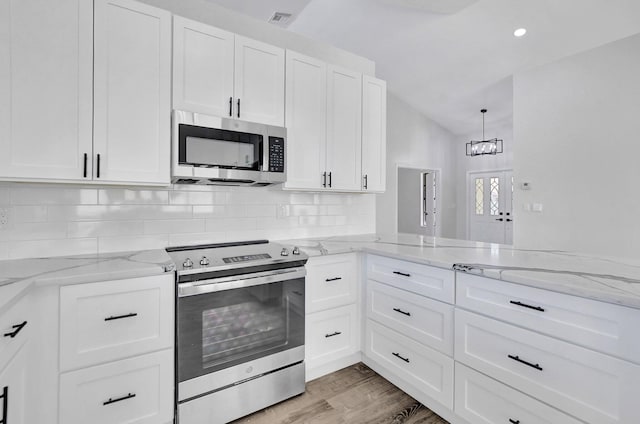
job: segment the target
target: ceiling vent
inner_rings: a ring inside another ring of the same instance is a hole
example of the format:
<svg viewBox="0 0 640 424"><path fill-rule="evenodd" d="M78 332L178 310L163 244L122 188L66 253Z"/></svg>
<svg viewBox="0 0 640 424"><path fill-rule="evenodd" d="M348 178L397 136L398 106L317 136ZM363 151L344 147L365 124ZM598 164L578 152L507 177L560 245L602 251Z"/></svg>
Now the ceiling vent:
<svg viewBox="0 0 640 424"><path fill-rule="evenodd" d="M290 23L292 17L292 13L278 12L274 12L274 13L269 20L270 23L280 26L285 27Z"/></svg>

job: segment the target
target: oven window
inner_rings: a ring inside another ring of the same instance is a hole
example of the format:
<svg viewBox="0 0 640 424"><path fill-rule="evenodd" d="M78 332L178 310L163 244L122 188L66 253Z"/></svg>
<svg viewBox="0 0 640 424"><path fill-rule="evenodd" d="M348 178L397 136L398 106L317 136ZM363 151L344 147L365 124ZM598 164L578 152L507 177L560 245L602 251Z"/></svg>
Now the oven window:
<svg viewBox="0 0 640 424"><path fill-rule="evenodd" d="M304 278L287 281L180 298L178 308L178 365L179 381L183 381L265 356L296 347L304 344Z"/></svg>

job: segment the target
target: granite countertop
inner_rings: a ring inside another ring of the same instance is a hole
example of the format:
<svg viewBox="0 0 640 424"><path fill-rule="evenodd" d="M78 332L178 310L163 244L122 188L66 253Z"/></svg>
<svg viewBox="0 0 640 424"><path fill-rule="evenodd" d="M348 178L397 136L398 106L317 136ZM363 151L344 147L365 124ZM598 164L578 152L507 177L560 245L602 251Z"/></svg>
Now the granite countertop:
<svg viewBox="0 0 640 424"><path fill-rule="evenodd" d="M385 235L369 234L363 235L289 240L280 243L299 246L308 256L313 256L360 251L383 255L443 268L451 269L496 279L636 308L640 308L640 260L635 261L554 250L526 250L504 245L404 234Z"/></svg>
<svg viewBox="0 0 640 424"><path fill-rule="evenodd" d="M173 270L174 266L168 254L162 249L141 251L110 253L94 255L25 259L0 261L0 287L15 283L22 285L27 285L31 283L38 285L46 285L53 284L62 285L84 283L157 275Z"/></svg>

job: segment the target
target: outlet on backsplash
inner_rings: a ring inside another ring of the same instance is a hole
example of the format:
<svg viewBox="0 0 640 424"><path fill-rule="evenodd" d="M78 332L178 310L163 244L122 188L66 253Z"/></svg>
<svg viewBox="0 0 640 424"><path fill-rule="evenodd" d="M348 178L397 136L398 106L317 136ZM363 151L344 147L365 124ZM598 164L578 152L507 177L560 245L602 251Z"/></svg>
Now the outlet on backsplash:
<svg viewBox="0 0 640 424"><path fill-rule="evenodd" d="M9 224L9 209L5 208L0 208L0 230L3 230L7 228Z"/></svg>

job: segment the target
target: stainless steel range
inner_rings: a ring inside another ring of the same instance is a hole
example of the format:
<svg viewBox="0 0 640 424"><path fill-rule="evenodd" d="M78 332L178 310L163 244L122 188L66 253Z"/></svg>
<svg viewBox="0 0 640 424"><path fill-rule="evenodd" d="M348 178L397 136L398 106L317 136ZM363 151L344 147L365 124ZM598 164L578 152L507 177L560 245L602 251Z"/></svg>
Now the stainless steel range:
<svg viewBox="0 0 640 424"><path fill-rule="evenodd" d="M275 243L260 240L245 242L167 248L167 251L177 266L177 395L179 424L206 424L225 423L304 392L305 386L304 356L305 266L308 257L297 249L289 250Z"/></svg>

